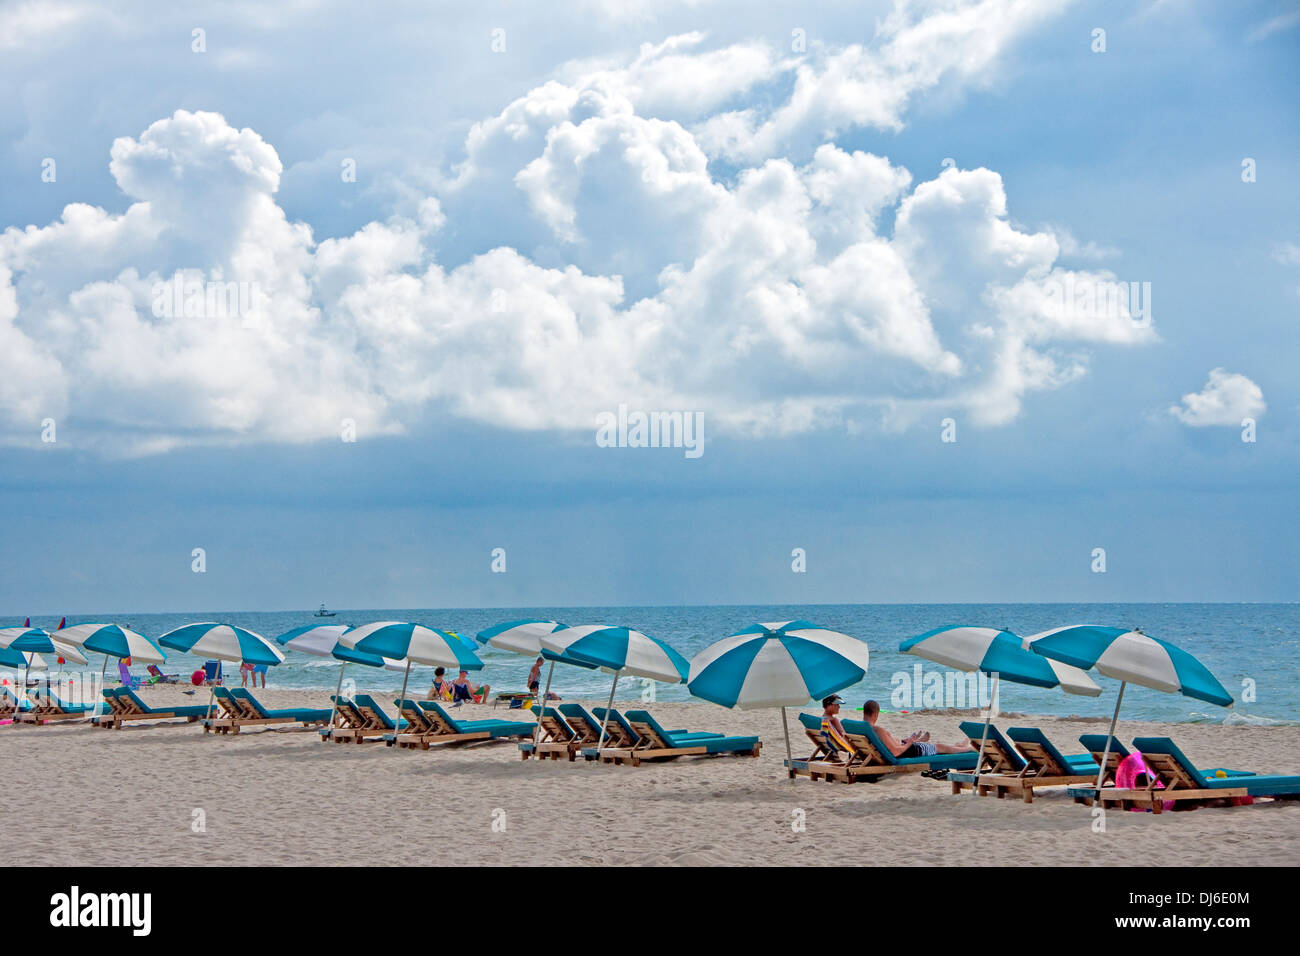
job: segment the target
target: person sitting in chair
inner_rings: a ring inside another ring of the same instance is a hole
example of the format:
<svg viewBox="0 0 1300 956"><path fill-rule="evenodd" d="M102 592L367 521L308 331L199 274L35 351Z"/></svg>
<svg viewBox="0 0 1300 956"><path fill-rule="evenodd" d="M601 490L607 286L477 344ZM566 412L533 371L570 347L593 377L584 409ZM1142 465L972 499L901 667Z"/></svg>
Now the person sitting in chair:
<svg viewBox="0 0 1300 956"><path fill-rule="evenodd" d="M461 669L458 675L457 680L453 682L452 687L454 706L458 707L466 701L473 702L484 700L490 689L489 685L484 684L476 688L470 684L467 670Z"/></svg>
<svg viewBox="0 0 1300 956"><path fill-rule="evenodd" d="M968 739L956 744L938 744L930 742L930 733L918 731L900 741L877 723L880 709L877 700L867 700L863 707L865 719L870 723L883 744L888 747L895 758L902 759L940 754L955 754L969 752L975 750Z"/></svg>

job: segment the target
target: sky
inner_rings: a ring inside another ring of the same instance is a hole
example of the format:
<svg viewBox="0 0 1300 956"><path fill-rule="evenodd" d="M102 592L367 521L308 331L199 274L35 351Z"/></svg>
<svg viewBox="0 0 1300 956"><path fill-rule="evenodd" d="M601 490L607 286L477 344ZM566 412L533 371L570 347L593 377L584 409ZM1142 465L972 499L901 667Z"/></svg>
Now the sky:
<svg viewBox="0 0 1300 956"><path fill-rule="evenodd" d="M1300 10L1286 2L983 0L769 3L579 1L557 9L495 0L456 9L410 2L165 3L0 3L0 614L262 609L771 603L1295 600L1300 332ZM698 426L699 446L640 447L636 417L674 414Z"/></svg>

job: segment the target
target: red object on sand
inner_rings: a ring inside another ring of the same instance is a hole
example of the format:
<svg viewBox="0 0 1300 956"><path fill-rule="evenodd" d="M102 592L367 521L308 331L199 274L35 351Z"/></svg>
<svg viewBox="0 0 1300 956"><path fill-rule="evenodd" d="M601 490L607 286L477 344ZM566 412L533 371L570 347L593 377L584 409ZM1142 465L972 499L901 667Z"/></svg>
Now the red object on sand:
<svg viewBox="0 0 1300 956"><path fill-rule="evenodd" d="M200 669L192 673L191 677L191 681L194 686L201 686L205 678L204 670Z"/></svg>

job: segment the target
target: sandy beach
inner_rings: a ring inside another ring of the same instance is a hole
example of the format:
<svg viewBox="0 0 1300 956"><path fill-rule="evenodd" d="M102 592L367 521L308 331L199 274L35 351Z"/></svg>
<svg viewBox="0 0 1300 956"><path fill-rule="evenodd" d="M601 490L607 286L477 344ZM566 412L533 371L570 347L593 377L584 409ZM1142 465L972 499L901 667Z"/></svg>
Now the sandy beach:
<svg viewBox="0 0 1300 956"><path fill-rule="evenodd" d="M1041 791L1029 807L1018 801L951 795L948 785L909 774L874 785L786 780L779 713L730 711L702 703L660 703L651 708L667 725L763 737L760 758L690 758L637 768L584 763L522 761L514 743L404 752L383 746L322 743L315 731L247 730L233 738L205 734L199 724L134 725L113 733L84 725L0 726L0 756L11 791L0 828L8 862L23 865L415 865L460 862L511 865L591 864L638 865L900 864L904 865L1041 864L1232 866L1300 863L1300 802L1161 814L1108 811L1105 833L1094 833L1091 813L1058 790ZM1145 734L1170 735L1198 765L1300 774L1300 737L1295 728L1121 722L1121 740ZM1105 732L1102 721L1006 715L999 725L1035 723L1070 753L1082 732ZM956 711L881 718L896 733L926 728L940 741L958 737ZM320 706L323 692L260 690L267 707ZM205 702L207 696L152 686L143 692L150 704ZM457 713L470 719L520 713L468 705ZM791 731L796 757L810 750L797 726Z"/></svg>

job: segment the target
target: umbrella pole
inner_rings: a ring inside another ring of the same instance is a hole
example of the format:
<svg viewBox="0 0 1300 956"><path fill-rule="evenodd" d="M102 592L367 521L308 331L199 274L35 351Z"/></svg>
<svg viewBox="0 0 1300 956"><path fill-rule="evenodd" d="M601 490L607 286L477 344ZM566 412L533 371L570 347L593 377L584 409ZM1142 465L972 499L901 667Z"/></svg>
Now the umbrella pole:
<svg viewBox="0 0 1300 956"><path fill-rule="evenodd" d="M787 753L787 766L789 779L794 783L796 776L793 765L792 750L789 732L787 710L785 706L781 706L781 712L785 742Z"/></svg>
<svg viewBox="0 0 1300 956"><path fill-rule="evenodd" d="M619 675L616 671L614 675L614 680L611 687L611 691L607 705L605 717L602 723L602 727L600 736L598 740L597 752L603 747L603 742L606 737L609 720L616 687L619 679Z"/></svg>
<svg viewBox="0 0 1300 956"><path fill-rule="evenodd" d="M104 701L103 690L106 683L106 671L109 657L105 653L104 662L101 671L101 691L95 703L95 715L99 716L101 704Z"/></svg>
<svg viewBox="0 0 1300 956"><path fill-rule="evenodd" d="M545 703L548 698L554 669L555 661L551 660L545 690L537 706L537 724L534 733L534 756L537 757L537 748L540 743L542 720Z"/></svg>
<svg viewBox="0 0 1300 956"><path fill-rule="evenodd" d="M409 656L407 659L401 695L399 699L405 700L407 686L411 664ZM396 742L396 736L401 733L401 729L400 725L402 718L399 706L399 712L394 723L394 739Z"/></svg>
<svg viewBox="0 0 1300 956"><path fill-rule="evenodd" d="M1102 758L1096 788L1100 791L1103 785L1110 752L1118 715L1127 681L1122 681L1119 690L1115 708L1109 728L1107 739Z"/></svg>
<svg viewBox="0 0 1300 956"><path fill-rule="evenodd" d="M994 672L990 699L980 745L979 753L975 770L975 784L972 788L972 793L978 795L978 778L980 773L991 720L994 701L997 695L998 684L1000 677L999 672Z"/></svg>
<svg viewBox="0 0 1300 956"><path fill-rule="evenodd" d="M332 739L332 731L335 727L339 703L338 699L341 693L341 688L347 661L341 663L339 676L334 697L329 728L329 735Z"/></svg>

